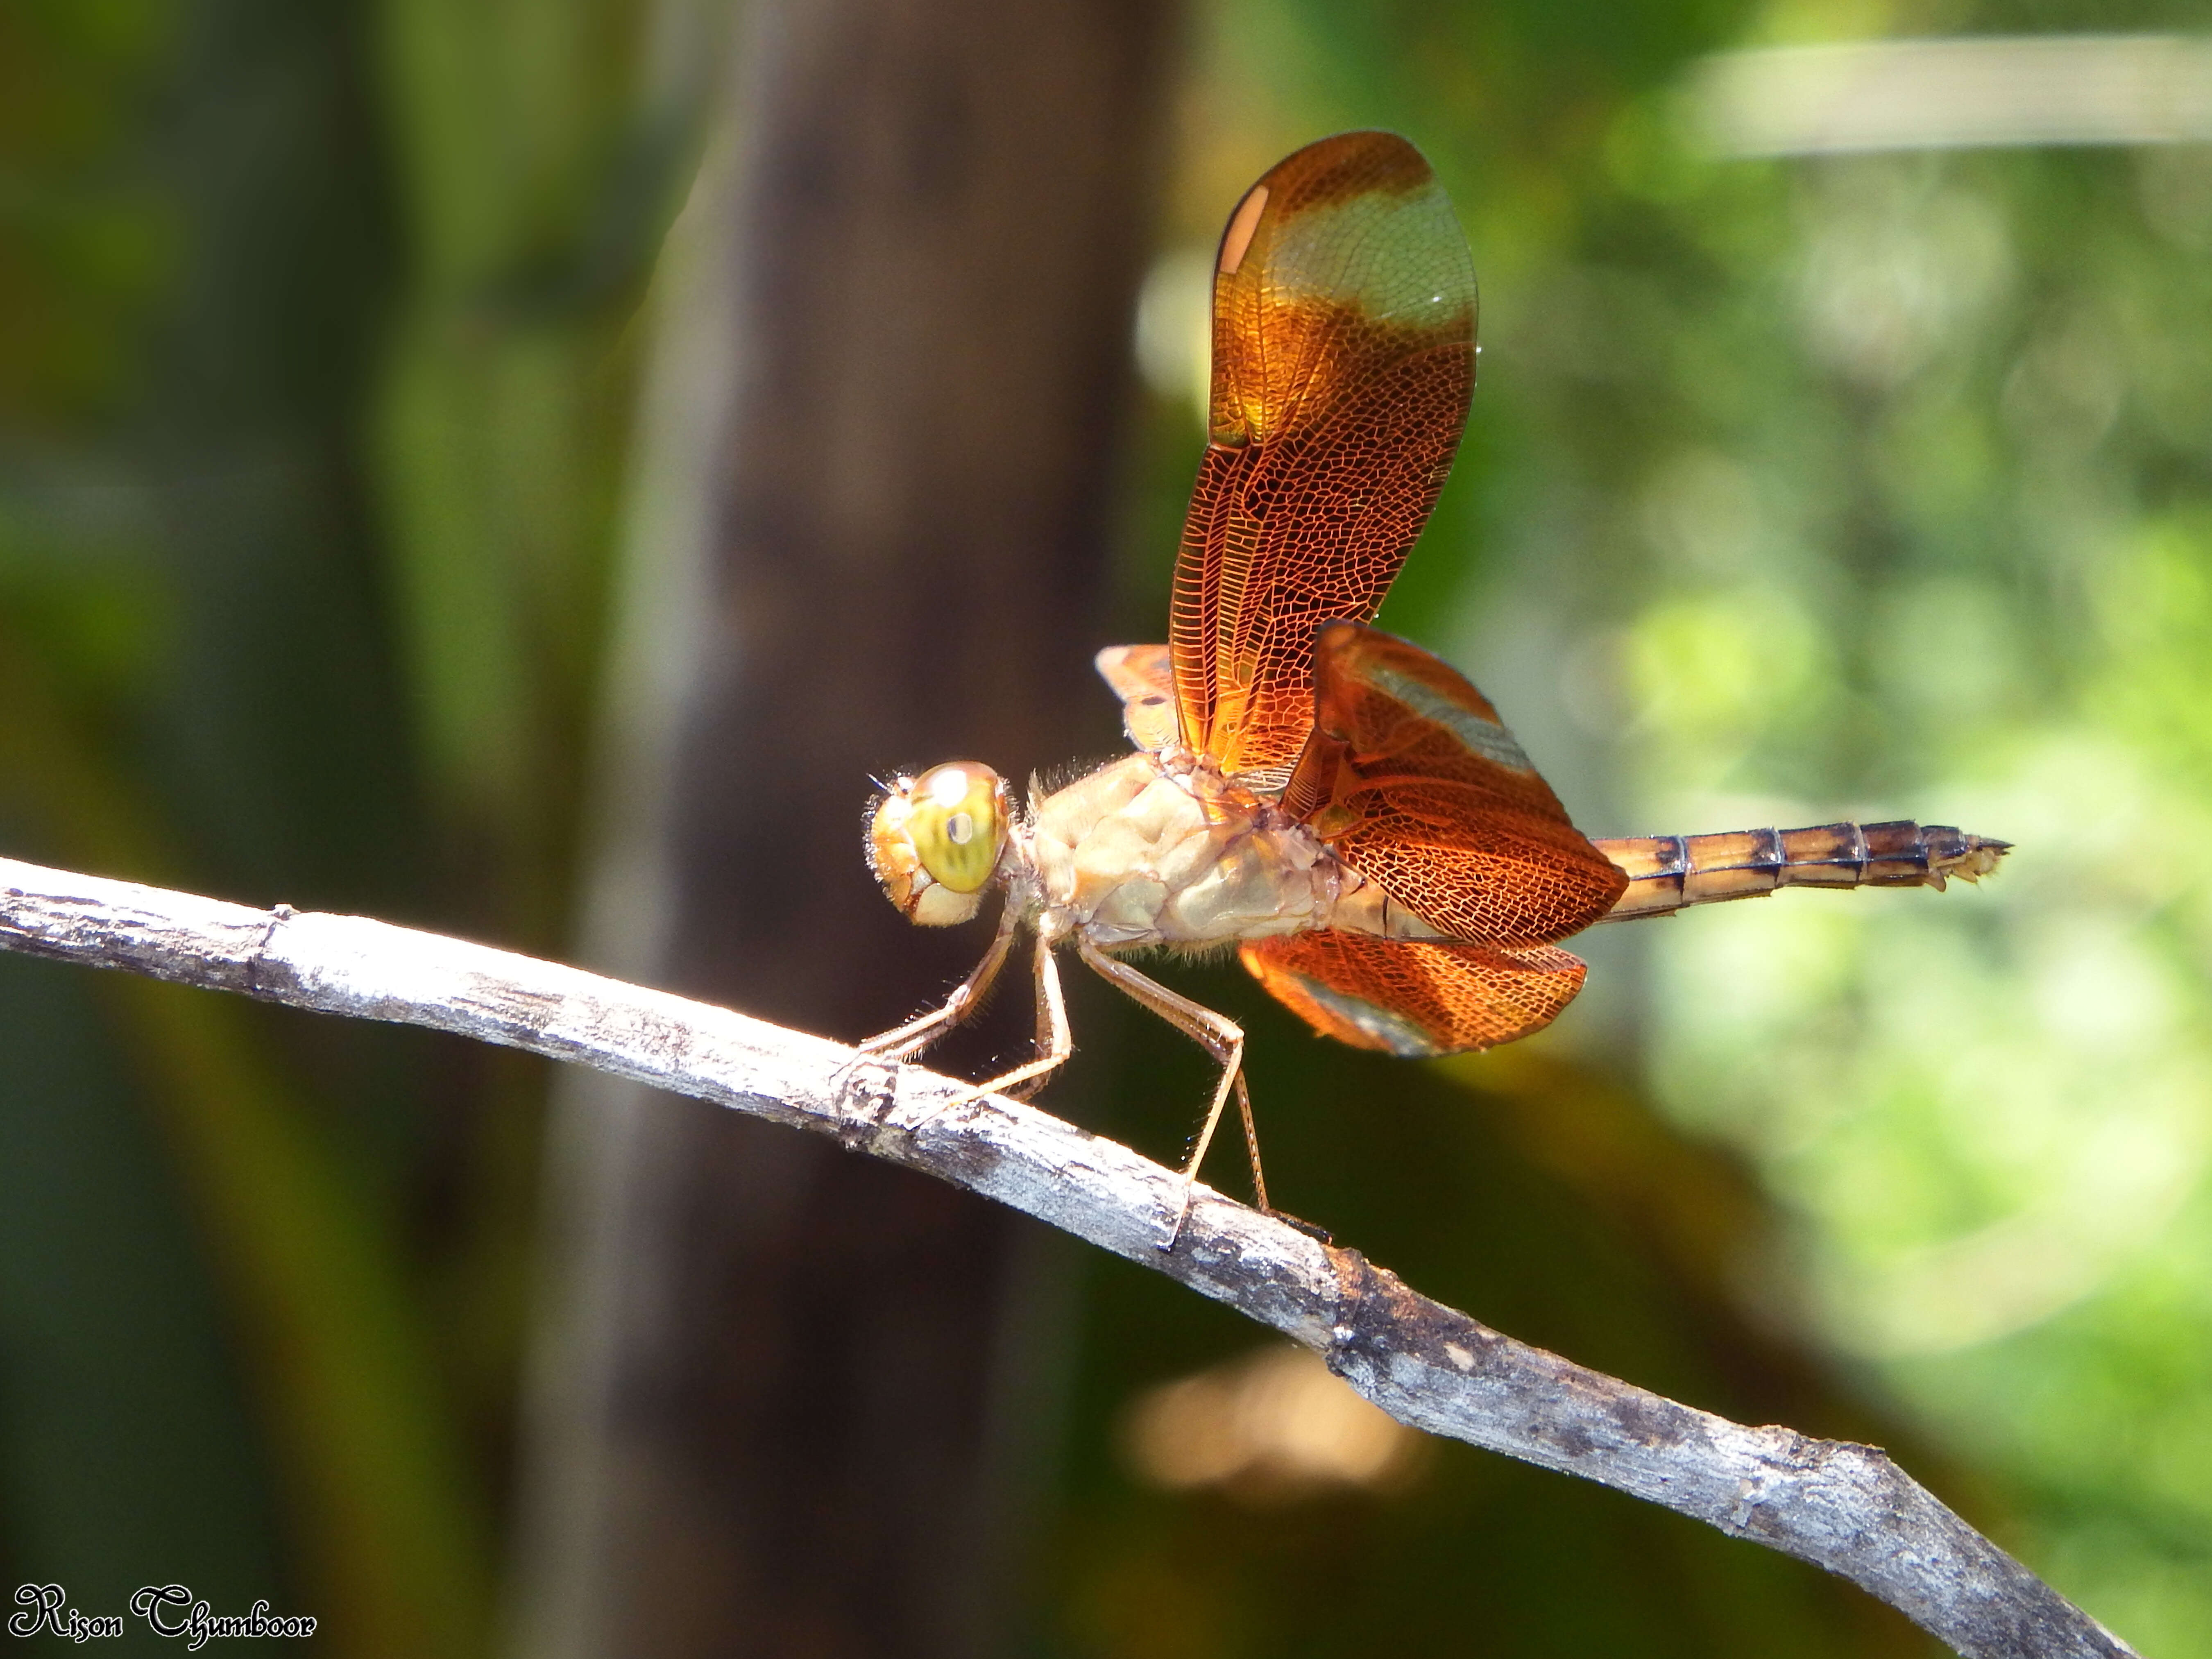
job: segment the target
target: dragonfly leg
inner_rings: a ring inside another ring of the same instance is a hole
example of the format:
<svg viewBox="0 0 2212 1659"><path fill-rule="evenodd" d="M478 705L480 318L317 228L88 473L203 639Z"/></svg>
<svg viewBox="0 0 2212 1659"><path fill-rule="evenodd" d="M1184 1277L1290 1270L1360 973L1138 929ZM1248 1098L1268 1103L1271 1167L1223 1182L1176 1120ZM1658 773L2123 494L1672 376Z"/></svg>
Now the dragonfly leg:
<svg viewBox="0 0 2212 1659"><path fill-rule="evenodd" d="M1024 1100L1069 1059L1073 1047L1055 957L1049 945L1040 938L1033 958L1038 1026L1036 1054L1030 1061L964 1091L939 1105L931 1115L990 1093L1007 1094Z"/></svg>
<svg viewBox="0 0 2212 1659"><path fill-rule="evenodd" d="M1259 1206L1264 1213L1275 1214L1267 1201L1249 1097L1241 1066L1245 1034L1233 1021L1173 991L1093 946L1078 935L1079 950L1085 963L1125 993L1200 1043L1223 1067L1192 1154L1182 1173L1184 1187L1182 1202L1166 1247L1171 1249L1187 1218L1194 1182L1233 1089L1239 1103Z"/></svg>
<svg viewBox="0 0 2212 1659"><path fill-rule="evenodd" d="M994 939L984 957L941 1006L906 1024L882 1033L858 1045L859 1054L866 1059L895 1062L915 1057L975 1013L1008 957L1019 921L1019 908L1009 901L1003 908Z"/></svg>
<svg viewBox="0 0 2212 1659"><path fill-rule="evenodd" d="M1057 1066L1073 1053L1072 1031L1067 1020L1056 959L1044 939L1039 939L1033 976L1036 1032L1033 1054L1039 1060L1058 1053ZM1025 1103L1043 1089L1050 1080L1052 1071L1049 1067L1031 1076L992 1091Z"/></svg>

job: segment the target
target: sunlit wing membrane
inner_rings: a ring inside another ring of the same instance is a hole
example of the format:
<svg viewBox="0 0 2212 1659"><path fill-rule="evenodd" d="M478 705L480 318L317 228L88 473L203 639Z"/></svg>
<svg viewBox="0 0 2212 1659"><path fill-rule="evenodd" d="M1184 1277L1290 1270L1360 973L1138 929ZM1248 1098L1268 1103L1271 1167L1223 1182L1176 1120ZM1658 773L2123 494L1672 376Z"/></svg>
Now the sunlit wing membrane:
<svg viewBox="0 0 2212 1659"><path fill-rule="evenodd" d="M1125 732L1137 749L1155 752L1176 742L1179 735L1170 648L1164 644L1111 646L1100 650L1093 659L1098 672L1122 702Z"/></svg>
<svg viewBox="0 0 2212 1659"><path fill-rule="evenodd" d="M1308 823L1346 863L1440 932L1461 940L1514 945L1560 939L1603 918L1626 887L1627 877L1583 837L1483 696L1454 669L1420 648L1369 626L1340 621L1322 628L1313 643L1314 706L1311 734L1282 798L1285 811Z"/></svg>
<svg viewBox="0 0 2212 1659"><path fill-rule="evenodd" d="M1311 711L1308 654L1315 627L1331 617L1370 619L1425 520L1456 451L1474 381L1477 295L1472 261L1444 192L1417 149L1395 134L1353 131L1297 151L1263 176L1232 215L1220 249L1214 286L1211 431L1182 533L1171 610L1172 651L1183 739L1233 775L1287 766L1299 752Z"/></svg>
<svg viewBox="0 0 2212 1659"><path fill-rule="evenodd" d="M1479 945L1395 941L1329 929L1268 938L1243 945L1239 957L1266 989L1322 1034L1358 1046L1413 1058L1478 1049L1512 1041L1547 1025L1579 993L1585 964L1566 951L1547 945L1509 949Z"/></svg>

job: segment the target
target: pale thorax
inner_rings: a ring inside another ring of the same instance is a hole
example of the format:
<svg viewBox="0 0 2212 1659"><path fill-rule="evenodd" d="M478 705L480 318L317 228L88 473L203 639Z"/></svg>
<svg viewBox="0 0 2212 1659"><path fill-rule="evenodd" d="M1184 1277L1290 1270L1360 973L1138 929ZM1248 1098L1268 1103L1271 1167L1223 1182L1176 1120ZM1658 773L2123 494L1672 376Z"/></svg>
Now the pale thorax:
<svg viewBox="0 0 2212 1659"><path fill-rule="evenodd" d="M1054 941L1080 933L1103 950L1160 945L1195 948L1328 927L1401 937L1434 936L1431 931L1344 866L1310 829L1285 817L1273 803L1234 784L1186 751L1133 754L1033 802L1031 822L1016 843L1032 875L1038 931Z"/></svg>

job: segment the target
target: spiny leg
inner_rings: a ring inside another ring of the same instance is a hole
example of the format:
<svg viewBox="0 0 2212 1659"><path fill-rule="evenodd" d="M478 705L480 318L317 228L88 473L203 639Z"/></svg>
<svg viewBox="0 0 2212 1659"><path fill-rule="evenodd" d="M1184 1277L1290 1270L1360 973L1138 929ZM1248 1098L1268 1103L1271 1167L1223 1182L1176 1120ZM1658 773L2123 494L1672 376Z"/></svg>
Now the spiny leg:
<svg viewBox="0 0 2212 1659"><path fill-rule="evenodd" d="M1051 960L1051 949L1041 937L1037 943L1038 959L1034 964L1033 981L1036 1033L1032 1054L1040 1060L1053 1052L1056 1039L1063 1050L1062 1061L1072 1053L1072 1030L1067 1021L1056 960ZM1024 1103L1032 1099L1051 1081L1049 1070L995 1091Z"/></svg>
<svg viewBox="0 0 2212 1659"><path fill-rule="evenodd" d="M1025 1085L1030 1086L1016 1097L1026 1099L1029 1090L1040 1085L1045 1078L1066 1062L1073 1051L1072 1034L1066 1017L1063 993L1054 954L1049 944L1040 937L1033 957L1038 1025L1036 1055L1028 1062L955 1095L935 1109L939 1112L988 1094L1011 1093Z"/></svg>
<svg viewBox="0 0 2212 1659"><path fill-rule="evenodd" d="M901 1026L882 1033L858 1045L859 1054L867 1058L896 1062L915 1057L975 1013L1009 956L1020 919L1019 908L1010 900L1004 904L993 941L979 963L951 993L943 1005Z"/></svg>
<svg viewBox="0 0 2212 1659"><path fill-rule="evenodd" d="M1078 947L1083 960L1095 971L1204 1047L1224 1066L1191 1157L1183 1170L1184 1198L1167 1247L1171 1249L1188 1211L1191 1191L1233 1087L1239 1102L1259 1205L1264 1213L1275 1214L1267 1199L1254 1121L1241 1062L1244 1037L1242 1029L1224 1017L1173 991L1099 950L1078 935Z"/></svg>
<svg viewBox="0 0 2212 1659"><path fill-rule="evenodd" d="M1087 964L1133 998L1203 1046L1223 1067L1209 1109L1184 1172L1187 1179L1194 1178L1208 1149L1232 1086L1241 1085L1242 1030L1228 1018L1170 989L1079 938L1079 951Z"/></svg>
<svg viewBox="0 0 2212 1659"><path fill-rule="evenodd" d="M1236 1074L1236 1089L1255 1186L1257 1206L1263 1214L1276 1214L1267 1197L1259 1152L1255 1119L1247 1084L1240 1065Z"/></svg>

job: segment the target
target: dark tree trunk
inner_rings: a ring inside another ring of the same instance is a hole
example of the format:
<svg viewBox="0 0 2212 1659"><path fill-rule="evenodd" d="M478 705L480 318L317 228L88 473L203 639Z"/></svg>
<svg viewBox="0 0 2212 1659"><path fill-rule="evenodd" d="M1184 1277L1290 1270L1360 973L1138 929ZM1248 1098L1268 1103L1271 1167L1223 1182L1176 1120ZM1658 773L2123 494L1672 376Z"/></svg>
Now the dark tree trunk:
<svg viewBox="0 0 2212 1659"><path fill-rule="evenodd" d="M884 903L861 862L860 829L870 773L971 757L1020 779L1111 732L1111 702L1090 678L1133 308L1160 158L1174 0L764 0L746 21L728 271L735 379L688 658L658 806L618 802L616 816L653 817L665 924L646 960L612 963L766 1017L852 1039L896 1023L947 988L983 948L981 928L918 933ZM1020 1218L921 1178L691 1103L599 1091L570 1097L556 1236L556 1332L541 1364L525 1536L525 1650L550 1655L974 1655L1004 1643L1024 1335L1036 1243Z"/></svg>

